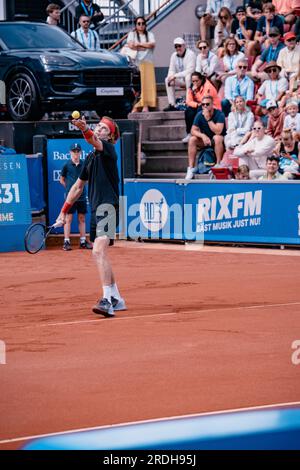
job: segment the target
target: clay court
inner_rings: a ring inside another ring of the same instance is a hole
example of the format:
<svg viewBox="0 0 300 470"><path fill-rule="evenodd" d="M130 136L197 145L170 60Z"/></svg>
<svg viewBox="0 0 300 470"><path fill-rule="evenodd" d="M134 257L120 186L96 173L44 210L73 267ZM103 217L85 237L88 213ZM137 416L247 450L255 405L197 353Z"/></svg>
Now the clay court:
<svg viewBox="0 0 300 470"><path fill-rule="evenodd" d="M119 242L109 251L121 292L126 299L128 310L108 319L96 316L90 309L102 292L90 251L76 250L64 254L59 246L32 256L23 252L1 254L1 300L0 339L6 343L6 364L0 365L0 449L22 448L29 437L106 425L207 412L300 402L300 366L292 363L292 343L300 337L300 288L299 251L207 247L202 250L192 246Z"/></svg>

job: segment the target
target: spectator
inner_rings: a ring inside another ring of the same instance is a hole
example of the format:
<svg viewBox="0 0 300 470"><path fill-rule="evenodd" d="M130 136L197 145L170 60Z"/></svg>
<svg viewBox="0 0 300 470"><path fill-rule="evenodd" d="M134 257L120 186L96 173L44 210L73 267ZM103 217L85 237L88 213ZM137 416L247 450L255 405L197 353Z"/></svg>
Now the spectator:
<svg viewBox="0 0 300 470"><path fill-rule="evenodd" d="M295 23L296 17L294 13L294 11L298 6L299 8L299 1L295 0L272 0L272 4L273 4L275 8L277 13L282 17L285 23L292 25Z"/></svg>
<svg viewBox="0 0 300 470"><path fill-rule="evenodd" d="M268 79L264 81L258 90L257 94L257 98L260 99L264 96L267 100L271 100L280 103L280 101L288 89L288 82L286 78L279 76L281 68L275 61L272 61L267 64L267 67L265 67L265 71L268 75Z"/></svg>
<svg viewBox="0 0 300 470"><path fill-rule="evenodd" d="M235 175L235 179L240 180L248 180L250 179L250 175L249 173L250 171L248 166L246 165L240 165L237 170Z"/></svg>
<svg viewBox="0 0 300 470"><path fill-rule="evenodd" d="M229 37L229 36L231 32L231 27L233 19L230 10L226 7L222 7L219 12L216 26L214 30L214 44L215 48L218 48L223 45L224 40Z"/></svg>
<svg viewBox="0 0 300 470"><path fill-rule="evenodd" d="M182 141L186 144L189 140L191 135L190 133L194 119L197 113L202 109L201 104L203 97L208 95L212 96L213 100L213 104L214 108L221 110L221 103L217 91L211 82L198 72L194 72L192 75L192 84L187 91L186 100L187 109L185 110L185 114L186 130L187 134Z"/></svg>
<svg viewBox="0 0 300 470"><path fill-rule="evenodd" d="M191 76L195 69L196 61L196 57L194 53L191 49L186 48L185 41L180 37L176 37L173 42L176 51L171 55L169 68L167 78L166 76L165 83L169 105L163 111L176 111L175 104L176 97L175 92L176 85L187 90L191 84Z"/></svg>
<svg viewBox="0 0 300 470"><path fill-rule="evenodd" d="M244 53L240 52L238 44L234 37L230 37L225 41L224 46L224 56L222 61L223 70L217 70L217 78L221 80L224 83L227 77L231 76L236 74L236 68L237 62L245 57Z"/></svg>
<svg viewBox="0 0 300 470"><path fill-rule="evenodd" d="M259 118L259 119L263 124L265 128L267 128L269 116L268 118L268 112L266 108L268 101L267 99L264 99L257 105L255 113Z"/></svg>
<svg viewBox="0 0 300 470"><path fill-rule="evenodd" d="M289 32L284 35L284 42L286 47L281 49L278 56L277 63L282 69L282 76L285 76L288 80L293 77L296 76L299 68L300 60L300 45L296 45L296 36L294 32Z"/></svg>
<svg viewBox="0 0 300 470"><path fill-rule="evenodd" d="M266 167L266 161L267 157L272 155L274 149L276 144L275 140L271 137L265 134L265 130L261 121L256 121L253 126L252 132L248 133L241 142L234 150L234 156L239 157L239 163L248 165L250 172L250 176L256 178L264 174Z"/></svg>
<svg viewBox="0 0 300 470"><path fill-rule="evenodd" d="M247 110L245 99L241 96L237 96L233 102L233 110L229 113L228 120L228 127L226 135L224 140L226 149L234 149L238 145L239 145L244 136L250 131L253 125L254 120L254 116L252 112L248 108Z"/></svg>
<svg viewBox="0 0 300 470"><path fill-rule="evenodd" d="M85 15L80 15L79 22L80 28L72 32L71 35L73 37L88 49L95 51L100 50L100 44L98 35L95 31L90 29L90 17Z"/></svg>
<svg viewBox="0 0 300 470"><path fill-rule="evenodd" d="M264 3L260 0L247 0L243 2L246 8L246 12L247 16L251 17L256 20L255 16L257 12L258 11L262 12L263 4Z"/></svg>
<svg viewBox="0 0 300 470"><path fill-rule="evenodd" d="M272 136L276 141L280 140L285 116L285 113L283 109L279 109L276 102L277 101L269 100L266 106L268 113L269 116L267 130L266 129L266 134Z"/></svg>
<svg viewBox="0 0 300 470"><path fill-rule="evenodd" d="M290 129L284 129L281 138L281 142L278 142L275 153L279 156L279 172L284 175L288 179L294 179L295 175L299 172L300 156L300 147L299 142L295 141L293 134Z"/></svg>
<svg viewBox="0 0 300 470"><path fill-rule="evenodd" d="M286 111L287 115L285 117L283 126L285 129L290 128L293 134L293 138L299 141L300 141L300 113L297 111L299 110L297 101L292 99L287 102L286 107Z"/></svg>
<svg viewBox="0 0 300 470"><path fill-rule="evenodd" d="M247 47L249 43L254 37L256 30L256 21L252 18L250 16L246 16L246 9L242 6L238 6L236 10L236 17L233 21L231 29L231 33L233 33L242 51L248 54Z"/></svg>
<svg viewBox="0 0 300 470"><path fill-rule="evenodd" d="M141 110L143 112L149 112L149 107L156 108L156 84L154 66L153 53L155 46L155 38L153 33L147 31L146 21L144 17L140 16L135 19L135 30L130 32L127 39L128 46L134 50L137 50L137 55L135 61L139 67L141 79L141 96L139 101L134 105L133 112L137 112Z"/></svg>
<svg viewBox="0 0 300 470"><path fill-rule="evenodd" d="M92 249L92 245L86 241L86 233L85 214L87 213L86 190L85 188L79 198L69 210L66 216L66 222L64 225L64 238L63 251L71 251L70 237L72 218L73 220L73 215L77 210L78 218L78 223L80 235L80 248L88 249ZM81 146L77 143L71 144L70 151L71 159L62 168L60 179L60 183L65 187L67 196L71 188L78 178L81 173L84 163L80 160L82 153Z"/></svg>
<svg viewBox="0 0 300 470"><path fill-rule="evenodd" d="M76 22L78 23L81 15L85 15L90 17L91 19L91 23L95 28L104 18L104 16L100 9L99 5L96 4L91 1L93 0L81 0L79 5L77 6L75 10L75 14Z"/></svg>
<svg viewBox="0 0 300 470"><path fill-rule="evenodd" d="M247 59L242 59L237 62L236 69L236 75L228 77L225 82L225 87L224 98L222 101L222 110L227 117L231 109L231 106L234 100L238 96L242 96L246 101L253 100L254 96L254 84L252 80L246 75L248 67Z"/></svg>
<svg viewBox="0 0 300 470"><path fill-rule="evenodd" d="M272 27L269 31L269 38L270 46L265 49L261 55L255 62L253 66L251 71L252 77L257 78L261 80L265 80L268 78L266 74L261 68L264 69L272 62L277 61L281 49L285 47L280 41L280 33L278 28Z"/></svg>
<svg viewBox="0 0 300 470"><path fill-rule="evenodd" d="M255 40L259 41L262 45L270 36L272 28L277 28L279 37L284 35L284 23L281 17L275 14L275 9L274 5L270 2L271 3L266 3L263 7L263 16L259 20L257 24L257 29L255 35ZM277 60L273 58L269 60Z"/></svg>
<svg viewBox="0 0 300 470"><path fill-rule="evenodd" d="M213 98L210 96L204 96L202 100L202 109L196 116L191 131L191 137L188 143L188 163L189 165L187 169L186 179L192 179L194 175L194 167L197 153L197 149L205 147L214 147L217 160L219 164L223 156L224 150L225 121L225 117L223 113L213 107Z"/></svg>
<svg viewBox="0 0 300 470"><path fill-rule="evenodd" d="M274 155L270 156L268 156L266 162L266 170L264 174L259 177L259 180L267 180L271 181L276 180L280 180L284 179L282 175L279 172L279 158Z"/></svg>
<svg viewBox="0 0 300 470"><path fill-rule="evenodd" d="M207 0L207 6L206 10L204 14L200 20L200 38L204 41L207 37L209 28L215 26L217 22L217 17L219 12L222 7L227 7L232 14L234 11L234 4L232 0Z"/></svg>
<svg viewBox="0 0 300 470"><path fill-rule="evenodd" d="M216 70L218 65L218 58L209 48L209 42L200 40L197 44L197 47L200 51L196 59L196 71L210 79L214 76Z"/></svg>
<svg viewBox="0 0 300 470"><path fill-rule="evenodd" d="M60 6L57 4L51 3L47 6L46 10L47 16L48 14L46 21L49 25L52 25L59 26L60 16L61 15Z"/></svg>

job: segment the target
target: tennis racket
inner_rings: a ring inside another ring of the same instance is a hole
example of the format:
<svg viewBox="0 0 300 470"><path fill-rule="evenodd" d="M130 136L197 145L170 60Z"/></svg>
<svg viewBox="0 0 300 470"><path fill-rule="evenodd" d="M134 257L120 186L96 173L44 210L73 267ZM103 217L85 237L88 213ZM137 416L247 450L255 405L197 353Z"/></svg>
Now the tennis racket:
<svg viewBox="0 0 300 470"><path fill-rule="evenodd" d="M47 238L55 229L64 225L60 222L57 222L52 225L47 227L41 223L35 223L30 226L26 232L24 239L25 248L27 252L31 254L35 254L39 252L44 246Z"/></svg>

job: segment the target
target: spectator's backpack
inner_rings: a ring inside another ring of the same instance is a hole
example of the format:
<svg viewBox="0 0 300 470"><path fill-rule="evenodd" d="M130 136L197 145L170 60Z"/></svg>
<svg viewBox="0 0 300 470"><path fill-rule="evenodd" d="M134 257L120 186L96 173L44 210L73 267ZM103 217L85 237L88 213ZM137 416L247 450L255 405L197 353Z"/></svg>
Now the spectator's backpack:
<svg viewBox="0 0 300 470"><path fill-rule="evenodd" d="M197 169L196 173L201 174L205 174L209 173L210 169L215 165L216 161L216 156L214 151L212 147L205 147L200 150L198 156Z"/></svg>

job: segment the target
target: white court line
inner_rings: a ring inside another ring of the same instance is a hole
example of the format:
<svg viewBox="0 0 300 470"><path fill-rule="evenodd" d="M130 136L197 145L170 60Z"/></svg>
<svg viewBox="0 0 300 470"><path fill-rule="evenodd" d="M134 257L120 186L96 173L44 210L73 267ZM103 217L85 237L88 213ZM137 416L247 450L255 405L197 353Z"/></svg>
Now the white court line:
<svg viewBox="0 0 300 470"><path fill-rule="evenodd" d="M114 323L117 321L121 321L148 318L153 318L163 316L172 316L180 314L197 314L226 311L232 311L248 309L271 308L282 307L287 306L300 305L300 302L293 302L289 303L269 304L251 305L253 306L226 307L214 309L196 310L183 311L141 315L117 317L109 318L98 318L94 320L82 320L67 322L62 322L43 324L37 324L25 326L15 327L13 328L24 328L22 329L38 327L43 328L57 326L67 326L81 324L91 323L95 323L106 320L106 323Z"/></svg>
<svg viewBox="0 0 300 470"><path fill-rule="evenodd" d="M0 445L3 444L35 439L60 435L66 435L77 432L81 432L99 430L111 428L127 426L132 425L152 423L180 419L199 417L205 416L216 415L224 413L232 413L248 411L252 411L264 409L296 406L300 406L300 401L296 402L292 402L280 403L264 405L260 405L252 407L248 407L215 411L192 414L173 416L154 419L145 420L128 422L123 423L99 426L96 427L82 428L59 432L50 433L37 435L26 436L15 438L10 439L0 440Z"/></svg>

